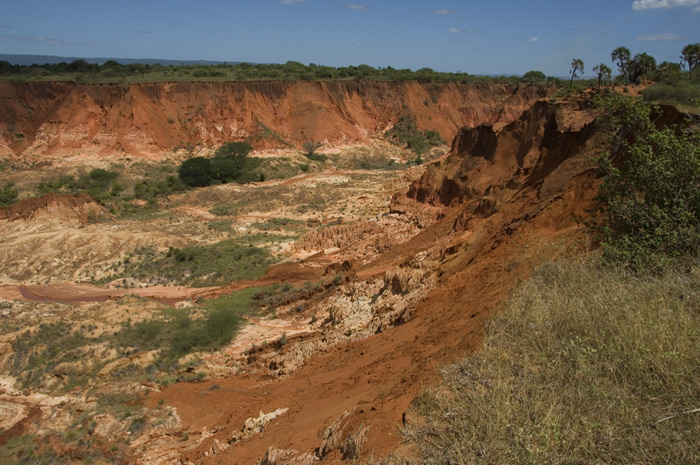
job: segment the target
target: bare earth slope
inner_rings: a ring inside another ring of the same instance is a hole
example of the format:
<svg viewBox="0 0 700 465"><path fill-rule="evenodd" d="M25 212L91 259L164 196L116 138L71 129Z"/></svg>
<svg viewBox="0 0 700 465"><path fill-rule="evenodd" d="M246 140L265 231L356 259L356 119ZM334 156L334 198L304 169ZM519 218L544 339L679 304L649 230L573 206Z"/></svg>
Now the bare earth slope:
<svg viewBox="0 0 700 465"><path fill-rule="evenodd" d="M286 377L265 379L245 374L201 383L172 385L161 392L166 404L175 407L192 444L184 448L176 439L152 438L143 462L240 463L309 463L355 457L359 449L362 457L382 455L399 448L398 428L411 400L422 386L434 379L435 368L478 346L482 324L517 280L526 277L535 264L562 252L579 234L576 219L592 206L597 180L588 158L602 150L602 137L594 121L596 112L572 105L540 104L497 133L485 128L462 131L446 161L429 167L427 174L407 194L394 197L394 211L420 210L422 201L444 206L439 220L409 241L388 250L369 263L356 263L347 285L336 291L346 307L358 306L364 298L374 299L376 308L393 294L409 303L417 291L421 295L402 314L361 338L362 330L306 359ZM329 315L323 337L329 337L331 327L342 327L350 317L338 310ZM289 360L296 344L291 342L270 359L278 364ZM263 433L246 429L253 419L265 419ZM377 308L370 322L381 317L382 310ZM253 358L250 372L260 362ZM490 149L474 151L485 143Z"/></svg>
<svg viewBox="0 0 700 465"><path fill-rule="evenodd" d="M214 146L228 140L255 137L270 147L307 140L327 140L331 143L366 142L381 136L404 111L415 115L420 128L437 130L453 142L450 154L425 167L412 168L399 180L396 173L312 173L283 183L213 186L180 195L173 212L189 212L189 217L169 216L146 222L109 222L84 225L89 210L103 207L79 197L48 197L0 210L0 227L13 248L40 252L52 260L27 264L6 250L0 262L26 268L28 276L5 276L0 297L37 302L48 315L50 304L86 319L119 312L141 318L157 304L134 296L112 301L126 294L179 301L226 294L248 287L287 283L299 286L266 315L252 317L233 341L215 352L198 354L206 379L167 385L135 378L112 382L145 402L140 429L131 432L132 419L105 413L88 417L85 404L95 396L76 387L63 398L46 396L37 404L6 380L0 396L13 430L0 435L0 443L20 434L60 437L60 424L70 428L84 412L90 436L105 452L119 450L122 463L147 464L308 464L384 456L401 448L398 430L416 393L436 378L436 369L480 345L483 325L516 281L527 277L536 264L580 246L581 232L577 220L593 207L599 176L590 160L606 146L597 111L580 100L555 104L540 99L541 90L493 85L394 83L176 83L86 86L60 83L0 84L0 132L6 156L52 161L63 157L128 154L158 158L180 143ZM79 244L91 253L80 269L121 257L133 246L183 247L186 239L215 242L222 233L206 225L212 206L244 206L223 217L237 235L253 234L256 222L268 217L295 219L304 224L302 233L290 240L288 260L269 268L265 276L213 288L148 287L110 290L76 283L77 265L58 263ZM99 369L101 380L114 380L123 364L137 366L154 353L131 352ZM55 448L80 461L81 442L65 440ZM0 363L11 363L12 333L0 342ZM53 276L60 271L68 282L37 281L40 272ZM87 297L96 302L82 307L69 305ZM111 319L103 326L113 333L120 327ZM56 218L69 219L70 226L52 224ZM46 236L28 237L35 229ZM325 194L323 206L313 202Z"/></svg>
<svg viewBox="0 0 700 465"><path fill-rule="evenodd" d="M489 83L481 84L437 84L410 82L343 82L202 82L84 85L64 82L0 83L0 156L36 160L74 156L138 156L158 158L178 147L213 147L232 140L249 139L256 148L298 146L305 140L322 141L332 144L362 142L381 137L396 121L401 114L414 114L420 130L432 129L439 132L445 140L451 141L459 127L512 121L546 93L541 88Z"/></svg>

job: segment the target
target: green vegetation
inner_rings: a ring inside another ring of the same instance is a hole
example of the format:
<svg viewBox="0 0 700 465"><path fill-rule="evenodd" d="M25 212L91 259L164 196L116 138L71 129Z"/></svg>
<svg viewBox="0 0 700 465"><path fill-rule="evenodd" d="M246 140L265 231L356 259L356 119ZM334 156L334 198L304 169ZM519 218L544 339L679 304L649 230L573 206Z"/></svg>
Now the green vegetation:
<svg viewBox="0 0 700 465"><path fill-rule="evenodd" d="M584 64L582 60L580 59L573 59L571 65L571 69L570 73L571 75L571 79L569 87L571 89L573 82L574 79L577 78L579 73L582 74L584 73Z"/></svg>
<svg viewBox="0 0 700 465"><path fill-rule="evenodd" d="M37 385L47 370L52 370L59 364L79 361L83 356L83 348L91 342L79 331L73 331L72 327L65 323L42 323L36 332L32 333L28 331L14 340L12 344L14 352L11 373L19 378L24 386Z"/></svg>
<svg viewBox="0 0 700 465"><path fill-rule="evenodd" d="M676 105L682 110L689 110L697 113L700 109L700 78L691 82L684 80L680 80L680 72L678 76L672 79L658 83L643 90L641 94L645 101L663 104Z"/></svg>
<svg viewBox="0 0 700 465"><path fill-rule="evenodd" d="M404 429L404 436L418 447L418 463L436 464L577 463L697 463L700 459L700 414L697 409L700 396L700 337L697 329L700 325L700 268L696 262L690 273L645 277L591 263L557 264L541 268L532 279L520 285L502 312L490 323L483 350L444 370L442 387L418 395L411 406L420 416Z"/></svg>
<svg viewBox="0 0 700 465"><path fill-rule="evenodd" d="M0 191L0 207L6 206L16 202L18 197L18 190L14 187L14 183L8 181Z"/></svg>
<svg viewBox="0 0 700 465"><path fill-rule="evenodd" d="M101 65L88 63L83 60L76 60L69 63L22 66L0 61L0 79L24 81L65 80L85 83L112 82L197 81L307 81L330 80L379 81L483 82L492 81L505 81L520 82L519 77L500 77L474 76L464 72L451 73L437 72L427 67L415 71L408 69L396 69L391 67L375 68L364 64L337 68L314 64L305 65L294 61L289 61L283 64L256 64L242 63L236 64L163 66L159 64L134 64L122 65L112 60Z"/></svg>
<svg viewBox="0 0 700 465"><path fill-rule="evenodd" d="M685 61L689 72L689 80L693 81L692 80L692 73L700 63L700 43L692 43L694 44L689 44L684 47L681 52L681 59Z"/></svg>
<svg viewBox="0 0 700 465"><path fill-rule="evenodd" d="M132 216L144 212L154 212L159 201L166 199L169 195L183 191L187 188L177 177L173 175L174 167L166 163L155 165L148 163L134 164L128 171L123 165L115 165L109 170L98 168L76 176L68 174L45 180L39 182L34 189L35 195L43 195L53 192L59 194L85 194L89 195L107 207L111 212L120 216ZM135 204L133 200L146 200L146 205L142 207Z"/></svg>
<svg viewBox="0 0 700 465"><path fill-rule="evenodd" d="M653 121L653 113L659 110L640 101L613 94L604 101L611 137L610 153L599 160L605 177L598 196L603 203L602 212L603 222L598 228L603 237L603 248L608 259L627 263L636 269L656 267L670 260L688 256L696 257L700 251L700 133L686 128L657 128Z"/></svg>
<svg viewBox="0 0 700 465"><path fill-rule="evenodd" d="M600 91L602 85L608 83L612 78L612 72L610 68L606 65L601 63L601 64L595 66L593 69L597 76L598 82L598 90Z"/></svg>
<svg viewBox="0 0 700 465"><path fill-rule="evenodd" d="M67 175L52 180L40 182L37 186L38 195L43 195L53 192L68 192L74 194L86 194L103 203L115 198L125 189L117 181L120 176L119 172L96 168L85 174L80 175L77 179L73 176Z"/></svg>
<svg viewBox="0 0 700 465"><path fill-rule="evenodd" d="M384 137L390 142L397 145L404 146L418 155L424 154L433 146L443 145L445 142L438 132L432 130L420 131L417 126L414 115L405 114L400 116L397 122L391 129L385 133Z"/></svg>
<svg viewBox="0 0 700 465"><path fill-rule="evenodd" d="M246 158L252 149L249 144L242 142L226 143L216 151L214 158L195 157L186 160L178 167L178 175L182 183L190 187L203 187L218 183L228 183L232 182L245 183L261 180L262 174L259 170L262 160L255 158Z"/></svg>
<svg viewBox="0 0 700 465"><path fill-rule="evenodd" d="M173 309L161 319L152 319L124 327L116 336L117 343L124 347L129 347L139 351L160 350L161 359L169 364L181 357L195 351L215 351L229 342L243 322L243 315L253 310L252 297L261 288L249 288L231 295L208 301L203 304L206 314L203 318L192 319L186 311Z"/></svg>
<svg viewBox="0 0 700 465"><path fill-rule="evenodd" d="M259 287L245 289L230 295L199 303L196 307L185 309L163 307L147 320L134 323L127 322L116 332L103 332L98 336L89 335L97 326L72 325L63 322L43 323L35 331L27 331L12 341L12 354L10 374L16 377L24 388L41 386L66 392L95 378L107 363L134 353L153 350L158 351L158 360L152 365L145 368L130 364L121 368L110 370L110 377L124 379L147 379L155 382L160 371L161 376L170 377L181 368L178 359L193 352L217 350L231 340L244 321L243 316L261 307L262 303L258 295L268 292L268 288ZM128 394L113 394L100 399L97 408L110 411L122 418L128 418L137 411L139 400ZM89 364L84 363L86 358L99 361Z"/></svg>
<svg viewBox="0 0 700 465"><path fill-rule="evenodd" d="M65 463L68 457L60 457L51 447L47 447L46 442L41 438L31 435L20 435L22 436L10 437L0 448L0 462L9 464L20 465L49 465Z"/></svg>
<svg viewBox="0 0 700 465"><path fill-rule="evenodd" d="M137 249L126 257L123 264L123 271L102 279L100 282L108 282L117 279L129 278L147 281L152 284L173 284L200 287L222 285L235 280L259 278L273 262L268 250L253 246L253 241L272 240L272 236L257 237L249 236L242 239L229 239L214 244L189 246L181 249L171 248L166 252L157 252L154 248L146 247Z"/></svg>

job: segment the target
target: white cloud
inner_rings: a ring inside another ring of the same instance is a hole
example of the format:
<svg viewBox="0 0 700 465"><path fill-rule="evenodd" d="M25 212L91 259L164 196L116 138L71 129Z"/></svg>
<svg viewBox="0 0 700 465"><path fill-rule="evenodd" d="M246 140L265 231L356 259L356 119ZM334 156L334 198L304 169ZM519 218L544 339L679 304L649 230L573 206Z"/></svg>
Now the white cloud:
<svg viewBox="0 0 700 465"><path fill-rule="evenodd" d="M279 3L285 5L291 5L299 3L304 3L308 0L279 0Z"/></svg>
<svg viewBox="0 0 700 465"><path fill-rule="evenodd" d="M460 29L453 27L448 30L453 33L457 33L461 32Z"/></svg>
<svg viewBox="0 0 700 465"><path fill-rule="evenodd" d="M433 13L437 15L455 15L459 13L458 11L454 11L445 9L440 9L438 10L434 10Z"/></svg>
<svg viewBox="0 0 700 465"><path fill-rule="evenodd" d="M367 10L369 8L365 5L361 4L357 4L351 3L353 4L347 4L345 8L347 9L363 11Z"/></svg>
<svg viewBox="0 0 700 465"><path fill-rule="evenodd" d="M695 8L694 7L693 11L696 12L700 13L700 6L699 6Z"/></svg>
<svg viewBox="0 0 700 465"><path fill-rule="evenodd" d="M700 5L700 0L635 0L632 5L633 9L640 10L666 8L666 9L671 8L687 6ZM697 8L693 11L697 11L700 9Z"/></svg>
<svg viewBox="0 0 700 465"><path fill-rule="evenodd" d="M539 38L534 36L530 38L529 37L528 41L533 42L539 42Z"/></svg>
<svg viewBox="0 0 700 465"><path fill-rule="evenodd" d="M681 40L684 38L677 34L669 33L664 34L650 34L637 36L636 39L639 40L653 41L660 40Z"/></svg>

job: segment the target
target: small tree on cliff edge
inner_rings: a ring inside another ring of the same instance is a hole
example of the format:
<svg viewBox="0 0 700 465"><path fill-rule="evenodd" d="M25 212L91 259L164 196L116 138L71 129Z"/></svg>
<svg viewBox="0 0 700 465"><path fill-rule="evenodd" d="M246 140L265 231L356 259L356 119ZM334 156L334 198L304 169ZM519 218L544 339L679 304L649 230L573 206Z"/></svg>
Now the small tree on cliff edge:
<svg viewBox="0 0 700 465"><path fill-rule="evenodd" d="M700 43L695 43L686 45L682 50L681 55L681 59L684 60L688 67L689 73L689 79L692 80L692 73L695 68L700 64Z"/></svg>
<svg viewBox="0 0 700 465"><path fill-rule="evenodd" d="M613 62L617 61L618 69L624 78L625 82L629 83L629 66L631 58L631 54L630 50L625 47L621 46L613 50L611 54L611 58Z"/></svg>
<svg viewBox="0 0 700 465"><path fill-rule="evenodd" d="M304 141L302 144L302 150L303 148L305 154L309 155L313 155L316 150L322 146L322 142Z"/></svg>
<svg viewBox="0 0 700 465"><path fill-rule="evenodd" d="M607 82L611 80L612 72L610 68L604 64L601 63L593 68L593 71L597 74L598 80L598 91L600 91L601 86L603 82Z"/></svg>
<svg viewBox="0 0 700 465"><path fill-rule="evenodd" d="M570 85L569 89L571 89L573 84L573 80L578 77L578 73L583 74L584 70L584 64L582 60L577 58L576 58L572 60L571 65L572 68L570 72L572 76L571 77Z"/></svg>

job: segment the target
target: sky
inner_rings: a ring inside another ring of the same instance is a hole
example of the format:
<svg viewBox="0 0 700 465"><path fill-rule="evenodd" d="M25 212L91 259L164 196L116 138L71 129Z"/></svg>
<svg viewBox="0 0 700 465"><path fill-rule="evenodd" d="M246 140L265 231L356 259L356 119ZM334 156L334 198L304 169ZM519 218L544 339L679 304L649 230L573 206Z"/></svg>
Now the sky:
<svg viewBox="0 0 700 465"><path fill-rule="evenodd" d="M614 69L609 53L618 46L626 46L633 54L646 52L661 61L679 62L680 51L686 44L700 42L700 0L436 0L353 0L357 3L332 0L187 0L126 0L116 1L37 0L6 2L0 17L0 53L53 55L78 57L145 58L263 63L283 63L289 60L333 66L368 64L372 66L417 69L427 67L435 70L476 74L520 74L537 69L548 75L567 76L573 58L583 59L586 77L593 77L593 66L603 62Z"/></svg>

